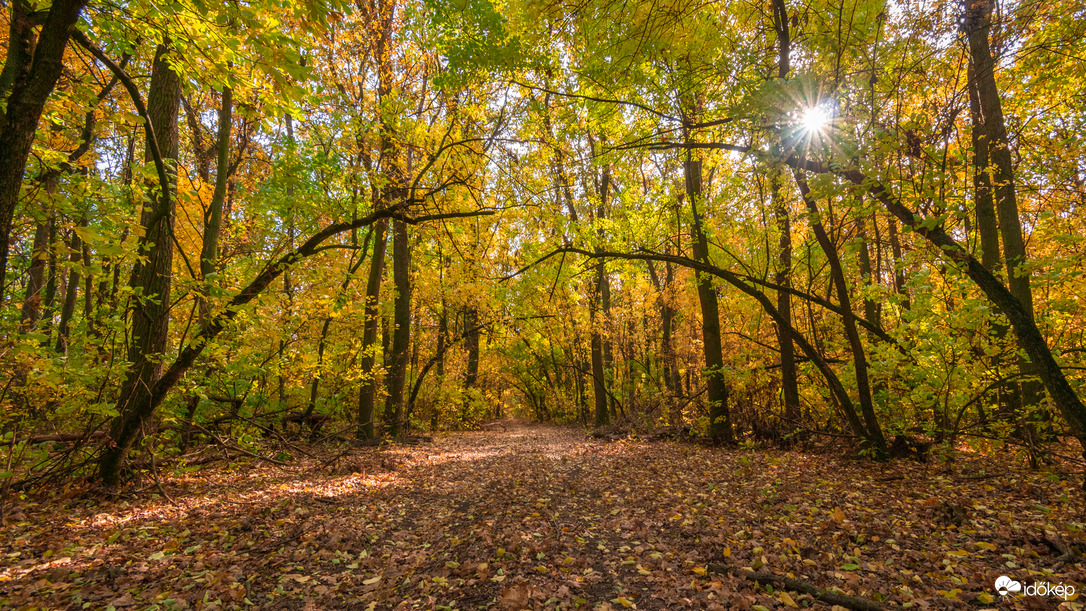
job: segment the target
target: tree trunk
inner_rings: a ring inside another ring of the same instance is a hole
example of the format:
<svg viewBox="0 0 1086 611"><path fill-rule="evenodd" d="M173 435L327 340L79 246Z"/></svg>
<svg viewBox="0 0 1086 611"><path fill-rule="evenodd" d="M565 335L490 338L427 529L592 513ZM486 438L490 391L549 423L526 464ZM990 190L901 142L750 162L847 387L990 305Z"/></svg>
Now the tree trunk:
<svg viewBox="0 0 1086 611"><path fill-rule="evenodd" d="M714 440L730 444L735 442L734 432L728 405L728 393L723 373L723 360L717 295L711 277L703 274L696 274L696 284L702 317L702 331L710 422L709 433ZM702 188L702 164L700 159L694 159L688 156L684 164L685 190L692 209L692 248L695 261L709 264L708 244L699 210Z"/></svg>
<svg viewBox="0 0 1086 611"><path fill-rule="evenodd" d="M218 262L218 247L222 224L223 207L226 195L229 176L229 153L231 136L233 101L231 88L223 87L219 119L215 186L211 201L205 215L200 264L202 278L205 283L205 291L211 291L209 278L214 272ZM203 307L206 311L206 299Z"/></svg>
<svg viewBox="0 0 1086 611"><path fill-rule="evenodd" d="M601 260L595 267L595 285L592 292L590 308L591 326L591 354L594 385L595 422L597 427L606 425L611 421L614 410L613 402L609 399L608 389L613 362L613 349L608 337L610 328L610 284L605 262ZM598 223L606 218L606 206L610 185L610 167L604 167L597 189L599 200L595 215Z"/></svg>
<svg viewBox="0 0 1086 611"><path fill-rule="evenodd" d="M374 231L374 248L368 277L361 364L364 378L360 389L356 436L362 440L375 437L374 415L377 391L376 343L380 286L385 264L388 224L387 219L380 219ZM377 74L377 96L378 109L393 96L394 77L390 48L393 31L397 0L377 0L371 8L375 10L373 28L370 32L373 58ZM392 127L386 122L383 113L379 113L378 126L380 136L378 165L384 184L372 184L375 211L383 211L394 205L393 190L401 186L395 183L400 177L396 169L398 151L391 134ZM382 362L387 363L387 334L382 332Z"/></svg>
<svg viewBox="0 0 1086 611"><path fill-rule="evenodd" d="M864 287L870 288L878 286L871 256L865 220L862 211L857 217L857 224L858 238L860 242L858 255L860 271ZM868 295L863 297L864 316L867 321L881 328L881 305Z"/></svg>
<svg viewBox="0 0 1086 611"><path fill-rule="evenodd" d="M891 215L888 221L888 232L891 249L891 254L893 258L893 276L894 290L902 299L902 308L905 310L911 310L911 301L906 287L905 264L903 257L903 252L898 231L897 220Z"/></svg>
<svg viewBox="0 0 1086 611"><path fill-rule="evenodd" d="M48 258L47 248L48 250L49 226L47 222L36 222L35 227L35 232L25 294L21 312L21 324L23 329L31 329L37 324L42 315L42 294L44 278L44 273Z"/></svg>
<svg viewBox="0 0 1086 611"><path fill-rule="evenodd" d="M45 286L43 306L47 338L53 321L55 299L62 270L58 268L57 255L55 246L57 237L57 219L55 213L50 215L48 226L47 275Z"/></svg>
<svg viewBox="0 0 1086 611"><path fill-rule="evenodd" d="M980 254L982 263L989 271L995 271L1000 264L999 230L992 191L989 154L984 120L982 115L974 68L971 61L968 70L968 84L970 103L971 129L971 138L974 156L973 171L974 201L977 232L979 237Z"/></svg>
<svg viewBox="0 0 1086 611"><path fill-rule="evenodd" d="M381 362L386 366L390 361L390 357L392 334L389 323L389 316L381 316L381 328L380 332L381 342Z"/></svg>
<svg viewBox="0 0 1086 611"><path fill-rule="evenodd" d="M664 384L666 391L667 419L670 426L680 426L682 422L681 412L679 408L678 396L682 393L678 373L672 337L676 311L670 306L664 292L671 285L673 278L673 269L670 262L665 262L665 277L662 282L652 260L648 260L648 266L650 277L657 292L657 302L660 312L662 330L660 356L663 362L662 373Z"/></svg>
<svg viewBox="0 0 1086 611"><path fill-rule="evenodd" d="M72 231L69 247L69 262L68 279L61 311L61 315L58 327L58 335L55 350L59 353L67 355L70 325L75 312L80 276L79 266L82 260L82 242L77 233Z"/></svg>
<svg viewBox="0 0 1086 611"><path fill-rule="evenodd" d="M590 340L591 369L592 373L595 415L595 427L606 426L610 422L610 417L605 379L604 359L602 345L602 335L594 328L599 324L598 317L593 307L592 314L592 323L593 329Z"/></svg>
<svg viewBox="0 0 1086 611"><path fill-rule="evenodd" d="M786 291L777 291L777 310L782 321L777 327L778 342L781 362L782 401L785 419L790 427L797 427L800 420L800 408L791 319L791 295ZM780 234L775 282L782 287L791 288L792 251L790 217L787 204L781 192L780 166L775 165L770 170L770 191L775 220ZM791 36L787 8L784 0L773 0L773 25L777 36L778 50L778 78L784 80L790 71Z"/></svg>
<svg viewBox="0 0 1086 611"><path fill-rule="evenodd" d="M7 39L7 51L4 65L0 75L0 100L6 99L16 80L24 79L33 59L37 37L34 9L26 0L12 0L10 8L9 23L9 35Z"/></svg>
<svg viewBox="0 0 1086 611"><path fill-rule="evenodd" d="M590 371L590 365L578 357L574 364L576 368L575 374L575 380L577 396L577 400L580 412L580 419L583 426L589 426L589 420L590 416L587 398L587 390L585 381L586 373Z"/></svg>
<svg viewBox="0 0 1086 611"><path fill-rule="evenodd" d="M287 344L286 338L281 338L278 347L279 372L277 376L277 393L280 409L285 409L287 405L286 390L286 377L283 373L287 363L284 355ZM283 293L286 298L286 303L282 318L282 323L285 327L290 321L293 314L293 306L294 290L291 279L290 270L285 270L283 274ZM294 226L293 215L288 222L288 246L293 248L294 240Z"/></svg>
<svg viewBox="0 0 1086 611"><path fill-rule="evenodd" d="M973 80L969 92L976 97L977 112L974 121L980 133L974 132L974 140L980 140L977 150L986 153L988 159L976 159L977 164L985 162L984 166L975 165L979 173L988 175L979 179L987 183L985 196L994 195L996 213L1010 292L1022 305L1029 317L1034 317L1034 307L1022 227L1017 202L1013 162L1006 129L999 90L994 75L995 62L991 52L989 37L994 0L964 0L964 13L963 24L968 38ZM1017 401L1023 408L1041 403L1044 393L1034 377L1039 375L1038 366L1028 358L1019 358L1019 370L1026 379L1020 385Z"/></svg>
<svg viewBox="0 0 1086 611"><path fill-rule="evenodd" d="M0 120L0 237L0 304L4 301L7 265L15 210L18 203L23 176L39 121L47 99L54 89L63 69L63 57L70 35L86 0L55 0L50 7L39 36L34 41L33 24L28 21L31 17L25 0L13 0L7 58L0 74L0 95L11 91L6 100L6 112Z"/></svg>
<svg viewBox="0 0 1086 611"><path fill-rule="evenodd" d="M385 255L387 244L386 235L388 223L387 219L382 219L374 226L374 240L367 283L362 346L362 356L360 366L364 377L359 392L359 404L357 422L356 437L360 439L371 439L375 437L374 410L376 399L377 381L376 358L378 321L379 315L378 311L381 279L383 274Z"/></svg>
<svg viewBox="0 0 1086 611"><path fill-rule="evenodd" d="M678 426L683 424L682 407L678 401L683 394L682 384L680 378L678 358L674 342L674 335L678 317L677 309L668 305L669 315L664 330L667 336L667 343L665 355L668 365L666 373L670 379L670 385L673 395L673 412L671 416L673 425ZM671 286L674 282L674 268L670 262L665 262L665 271L664 286Z"/></svg>
<svg viewBox="0 0 1086 611"><path fill-rule="evenodd" d="M798 426L800 421L800 407L797 372L792 334L791 294L785 290L777 290L777 310L782 321L777 327L777 331L781 365L782 401L787 425L794 428ZM787 205L781 191L780 170L776 167L771 170L770 181L771 198L777 227L780 234L777 256L777 270L774 277L776 284L784 288L791 288L792 248L790 218Z"/></svg>
<svg viewBox="0 0 1086 611"><path fill-rule="evenodd" d="M989 34L991 23L992 0L965 0L966 4L963 22L968 39L977 99L979 124L983 131L981 137L986 145L988 161L981 170L989 174L988 180L995 198L995 205L1008 275L1008 284L1011 292L1030 316L1034 315L1029 273L1022 269L1026 261L1026 256L1022 228L1017 203L1013 165L999 93L994 74L994 63L989 44Z"/></svg>
<svg viewBox="0 0 1086 611"><path fill-rule="evenodd" d="M319 391L320 382L324 373L324 357L328 335L332 319L332 316L327 316L323 322L320 336L318 340L317 361L317 365L310 383L310 392L308 402L303 414L301 423L308 422L315 409Z"/></svg>
<svg viewBox="0 0 1086 611"><path fill-rule="evenodd" d="M445 303L443 297L439 316L437 333L436 364L436 374L438 378L438 384L440 388L444 388L446 338L448 331L447 317ZM440 401L436 401L432 407L431 413L430 428L430 432L436 432L438 425ZM420 371L420 379L423 374Z"/></svg>
<svg viewBox="0 0 1086 611"><path fill-rule="evenodd" d="M867 434L866 440L871 444L877 458L884 458L888 455L885 439L875 413L869 383L866 358L853 311L846 281L837 251L824 228L817 205L812 197L804 176L799 172L795 172L795 179L809 212L811 228L827 258L842 313L842 322L853 358L859 403Z"/></svg>
<svg viewBox="0 0 1086 611"><path fill-rule="evenodd" d="M86 242L82 242L82 249L81 255L84 272L84 294L83 317L87 330L87 334L93 334L93 303L94 279L91 272L91 252L90 247Z"/></svg>
<svg viewBox="0 0 1086 611"><path fill-rule="evenodd" d="M412 303L411 322L412 326L411 337L420 338L420 327L422 320L420 313L420 304L417 300ZM409 364L409 374L417 372L420 360L420 341L413 341L411 345Z"/></svg>
<svg viewBox="0 0 1086 611"><path fill-rule="evenodd" d="M280 409L286 409L286 377L283 372L286 364L284 354L287 343L285 339L281 338L278 347L279 370L277 377L277 391ZM286 301L281 324L285 326L290 320L292 316L294 291L291 281L290 270L283 270L283 291ZM288 212L287 229L288 248L294 249L295 223L293 212ZM285 120L288 141L292 144L294 140L293 119L291 115L287 114ZM286 191L288 198L292 197L294 193L293 185L288 185Z"/></svg>
<svg viewBox="0 0 1086 611"><path fill-rule="evenodd" d="M439 379L443 380L445 373L445 360L444 355L447 338L448 328L446 310L443 298L438 323L436 356L437 354L436 373Z"/></svg>
<svg viewBox="0 0 1086 611"><path fill-rule="evenodd" d="M394 304L394 329L387 382L388 394L385 407L389 436L399 437L403 429L404 403L404 390L410 353L412 287L410 275L411 257L409 238L406 224L398 220L393 223L393 276L396 289Z"/></svg>
<svg viewBox="0 0 1086 611"><path fill-rule="evenodd" d="M989 271L996 271L1001 264L999 237L999 226L996 214L989 169L990 163L984 119L982 115L974 66L971 59L968 69L968 86L970 102L971 136L974 157L973 162L973 176L975 219L982 265ZM998 403L1002 412L1013 419L1019 408L1020 398L1017 392L1004 393L1000 390L998 394ZM1009 328L998 319L991 322L993 335L997 340L1004 338ZM999 355L993 355L989 362L998 369L1001 359Z"/></svg>
<svg viewBox="0 0 1086 611"><path fill-rule="evenodd" d="M171 175L169 184L159 186L159 191L151 193L150 204L143 209L141 224L146 231L139 244L139 253L143 257L133 270L131 284L136 293L132 317L132 333L129 351L130 368L121 389L117 406L119 415L111 424L110 435L114 444L103 452L99 466L102 479L107 485L114 486L119 483L121 469L128 450L143 431L145 420L151 416L147 394L162 372L161 357L167 346L172 272L175 179ZM175 160L178 154L178 112L180 103L181 79L169 66L166 57L169 51L167 43L157 46L147 103L147 110L163 162ZM144 159L152 160L154 143L149 138Z"/></svg>
<svg viewBox="0 0 1086 611"><path fill-rule="evenodd" d="M472 306L465 310L464 321L466 336L467 363L464 384L465 394L462 409L461 420L465 421L471 402L471 396L470 391L476 387L478 379L479 363L479 335L478 310Z"/></svg>
<svg viewBox="0 0 1086 611"><path fill-rule="evenodd" d="M608 398L608 409L611 420L616 420L618 416L614 390L615 380L614 355L614 347L611 339L613 324L611 313L611 303L610 280L609 275L606 270L606 266L601 264L597 269L597 287L599 291L602 309L602 327L601 334L603 367L604 375L603 382L609 391Z"/></svg>

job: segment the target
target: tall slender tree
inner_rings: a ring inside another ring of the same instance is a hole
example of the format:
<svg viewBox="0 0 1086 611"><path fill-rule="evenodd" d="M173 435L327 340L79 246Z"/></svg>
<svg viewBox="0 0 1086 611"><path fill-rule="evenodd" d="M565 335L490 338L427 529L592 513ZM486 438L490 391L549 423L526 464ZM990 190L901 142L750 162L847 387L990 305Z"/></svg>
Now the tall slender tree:
<svg viewBox="0 0 1086 611"><path fill-rule="evenodd" d="M724 371L719 308L716 290L710 276L699 273L696 278L696 287L702 315L701 333L703 344L709 413L709 431L712 438L725 443L734 443L735 437L728 403L729 397ZM708 241L705 230L702 208L702 161L689 150L684 165L684 180L686 197L690 204L692 215L691 236L694 261L709 264Z"/></svg>
<svg viewBox="0 0 1086 611"><path fill-rule="evenodd" d="M148 395L162 374L162 360L167 347L170 316L174 235L175 175L171 175L169 183L154 186L140 218L144 233L139 243L141 259L136 263L130 282L134 295L131 339L128 358L131 364L120 391L117 406L118 415L111 425L109 434L114 443L105 450L100 463L101 478L108 485L118 485L124 459L133 444L143 433L150 417ZM151 128L145 147L145 158L149 161L158 158L169 163L175 162L179 151L178 118L181 90L181 78L170 65L168 55L172 52L169 39L156 47L146 107Z"/></svg>

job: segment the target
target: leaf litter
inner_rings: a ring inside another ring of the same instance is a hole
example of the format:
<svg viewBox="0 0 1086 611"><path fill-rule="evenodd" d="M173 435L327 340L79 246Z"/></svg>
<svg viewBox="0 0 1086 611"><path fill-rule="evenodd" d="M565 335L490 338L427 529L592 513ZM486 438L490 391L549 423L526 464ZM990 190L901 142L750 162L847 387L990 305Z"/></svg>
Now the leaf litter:
<svg viewBox="0 0 1086 611"><path fill-rule="evenodd" d="M884 464L790 451L737 451L673 442L587 440L579 429L513 423L501 431L448 434L426 445L363 448L295 462L289 469L243 463L160 479L173 504L162 498L89 499L76 489L14 508L0 545L0 607L15 609L718 609L831 608L831 603L788 586L795 583L888 608L945 609L965 608L1082 609L1077 596L1086 583L1077 552L1085 548L1082 498L1073 476L1025 470L1010 462L960 455L951 473L944 465L903 462ZM992 585L1001 574L1028 583L1066 584L1078 589L1072 598L1000 596ZM767 575L779 581L759 581L750 575Z"/></svg>

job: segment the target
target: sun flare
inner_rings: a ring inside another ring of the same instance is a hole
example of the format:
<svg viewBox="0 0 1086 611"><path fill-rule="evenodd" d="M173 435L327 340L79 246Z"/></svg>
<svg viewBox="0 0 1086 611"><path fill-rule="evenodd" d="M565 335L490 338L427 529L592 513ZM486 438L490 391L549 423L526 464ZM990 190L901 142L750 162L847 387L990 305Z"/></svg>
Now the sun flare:
<svg viewBox="0 0 1086 611"><path fill-rule="evenodd" d="M809 132L815 132L824 130L829 124L832 119L832 114L824 107L820 105L809 108L803 113L801 121L804 129Z"/></svg>

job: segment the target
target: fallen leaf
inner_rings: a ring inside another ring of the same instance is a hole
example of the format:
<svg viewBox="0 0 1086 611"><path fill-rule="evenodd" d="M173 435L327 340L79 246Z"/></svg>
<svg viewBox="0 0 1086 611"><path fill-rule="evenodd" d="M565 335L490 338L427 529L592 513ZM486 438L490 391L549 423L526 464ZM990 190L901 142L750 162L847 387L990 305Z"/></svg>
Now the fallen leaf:
<svg viewBox="0 0 1086 611"><path fill-rule="evenodd" d="M529 593L528 586L524 584L519 584L506 587L498 599L499 605L504 609L519 611L529 605Z"/></svg>
<svg viewBox="0 0 1086 611"><path fill-rule="evenodd" d="M134 606L138 604L136 600L128 593L125 594L109 602L108 604L116 608L124 608Z"/></svg>

